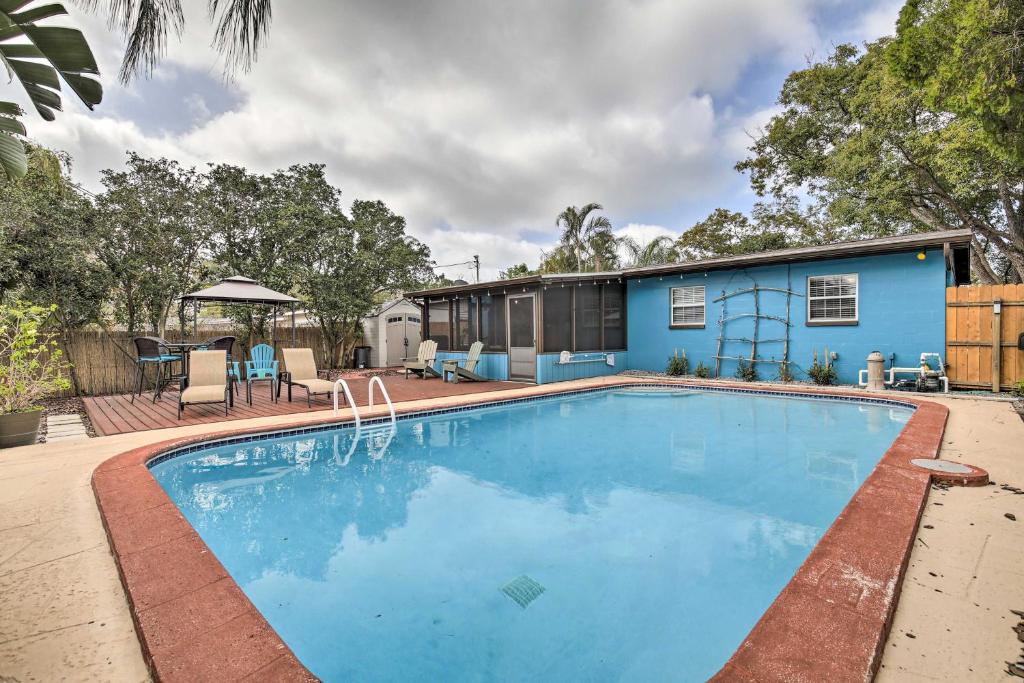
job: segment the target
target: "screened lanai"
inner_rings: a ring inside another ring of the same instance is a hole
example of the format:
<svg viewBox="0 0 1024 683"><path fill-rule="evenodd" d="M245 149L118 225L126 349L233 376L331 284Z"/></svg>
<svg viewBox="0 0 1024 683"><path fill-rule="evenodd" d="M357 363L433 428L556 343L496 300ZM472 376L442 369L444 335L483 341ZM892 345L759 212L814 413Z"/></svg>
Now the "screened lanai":
<svg viewBox="0 0 1024 683"><path fill-rule="evenodd" d="M476 340L483 342L483 370L487 377L540 383L613 373L617 364L621 368L627 350L625 281L618 271L580 274L546 274L508 280L454 286L408 294L423 307L425 337L437 342L439 360L463 356Z"/></svg>

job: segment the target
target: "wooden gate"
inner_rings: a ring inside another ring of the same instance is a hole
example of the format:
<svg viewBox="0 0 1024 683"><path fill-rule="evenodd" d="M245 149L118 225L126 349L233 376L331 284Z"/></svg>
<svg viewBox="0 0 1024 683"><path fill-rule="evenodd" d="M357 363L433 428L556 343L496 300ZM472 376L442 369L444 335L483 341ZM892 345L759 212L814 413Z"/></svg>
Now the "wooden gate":
<svg viewBox="0 0 1024 683"><path fill-rule="evenodd" d="M964 388L986 388L994 391L1009 389L1024 378L1024 350L1017 349L1019 336L1024 332L1024 284L951 287L946 289L946 356L947 370L951 385Z"/></svg>

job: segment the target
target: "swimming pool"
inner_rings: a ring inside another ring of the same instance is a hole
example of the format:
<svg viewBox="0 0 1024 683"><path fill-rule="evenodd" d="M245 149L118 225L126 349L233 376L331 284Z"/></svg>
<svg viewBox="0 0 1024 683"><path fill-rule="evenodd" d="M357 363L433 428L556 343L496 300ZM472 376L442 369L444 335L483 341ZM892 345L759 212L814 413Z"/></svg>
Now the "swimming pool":
<svg viewBox="0 0 1024 683"><path fill-rule="evenodd" d="M152 467L153 474L267 620L309 668L325 680L602 680L702 680L719 669L782 588L899 432L912 411L891 405L733 393L644 389L606 390L400 420L393 436L385 427L363 432L351 455L354 433L348 428L216 446L166 459Z"/></svg>

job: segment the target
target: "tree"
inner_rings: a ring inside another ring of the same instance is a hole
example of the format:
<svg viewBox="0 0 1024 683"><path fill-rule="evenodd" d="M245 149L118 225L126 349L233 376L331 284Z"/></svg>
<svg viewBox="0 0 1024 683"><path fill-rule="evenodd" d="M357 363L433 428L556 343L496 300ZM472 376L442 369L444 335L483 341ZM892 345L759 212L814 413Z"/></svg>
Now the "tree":
<svg viewBox="0 0 1024 683"><path fill-rule="evenodd" d="M3 250L11 268L0 289L5 298L17 297L53 309L52 318L57 324L62 342L71 362L70 378L77 394L80 390L69 338L72 331L88 324L101 321L109 294L110 282L108 270L95 256L96 230L91 203L74 187L66 174L69 158L32 145L29 149L29 163L26 175L7 184L0 196L0 235L6 235L7 245Z"/></svg>
<svg viewBox="0 0 1024 683"><path fill-rule="evenodd" d="M675 243L675 247L681 259L686 261L759 252L773 249L784 248L787 244L784 232L762 232L757 224L742 213L734 212L719 208L714 210L709 216L684 232Z"/></svg>
<svg viewBox="0 0 1024 683"><path fill-rule="evenodd" d="M571 269L582 273L585 262L585 256L592 245L601 248L608 243L604 237L598 237L599 233L611 233L611 222L604 216L591 215L596 211L600 211L604 209L599 203L591 203L581 207L569 206L560 213L555 224L562 229L561 241L569 253L575 256L575 266Z"/></svg>
<svg viewBox="0 0 1024 683"><path fill-rule="evenodd" d="M887 52L888 61L894 72L910 86L921 90L925 104L937 111L947 111L981 126L983 140L994 155L1024 164L1024 0L909 0L902 9L898 20L896 37Z"/></svg>
<svg viewBox="0 0 1024 683"><path fill-rule="evenodd" d="M47 4L26 9L32 0L0 0L0 59L10 76L18 80L41 117L49 122L55 119L55 112L62 109L60 94L62 80L90 110L102 100L102 87L98 79L99 71L89 46L81 32L72 28L37 25L42 21L68 13L61 4ZM28 157L22 141L17 136L26 136L26 128L17 118L24 113L18 105L9 101L0 101L0 168L8 181L23 176L28 172Z"/></svg>
<svg viewBox="0 0 1024 683"><path fill-rule="evenodd" d="M889 69L886 56L890 40L884 38L861 49L840 44L826 61L789 75L778 99L783 108L751 147L752 155L737 165L738 170L749 172L755 192L785 200L798 191L807 192L825 226L849 226L849 236L874 236L965 227L973 230L972 263L975 274L985 283L1003 279L997 270L1003 261L1014 280L1024 277L1024 215L1022 211L1024 173L1021 166L993 155L982 140L984 132L978 122L929 108L921 91L908 86Z"/></svg>
<svg viewBox="0 0 1024 683"><path fill-rule="evenodd" d="M165 52L168 33L172 32L179 36L184 29L185 21L181 0L83 0L83 4L107 16L111 26L119 29L126 38L127 48L119 73L120 80L126 84L139 74L148 76ZM207 0L210 19L214 27L213 45L225 58L228 73L237 68L249 69L255 61L259 48L266 42L272 15L272 0Z"/></svg>
<svg viewBox="0 0 1024 683"><path fill-rule="evenodd" d="M621 239L621 243L626 250L629 267L638 267L665 264L677 261L679 255L672 238L665 236L658 236L644 243L639 242L633 238L625 237Z"/></svg>
<svg viewBox="0 0 1024 683"><path fill-rule="evenodd" d="M211 232L211 257L215 273L220 277L240 275L254 279L270 289L287 292L295 288L300 264L309 241L318 239L322 225L327 225L340 210L340 192L327 181L323 164L300 164L266 175L252 173L241 167L221 164L210 167L200 199L203 214ZM252 339L268 339L272 310L260 307L239 306L226 308L226 312L238 325L239 340L243 348L250 346Z"/></svg>
<svg viewBox="0 0 1024 683"><path fill-rule="evenodd" d="M535 274L535 271L531 270L525 263L521 263L510 266L507 270L499 271L498 278L504 280L525 277Z"/></svg>
<svg viewBox="0 0 1024 683"><path fill-rule="evenodd" d="M208 222L197 204L204 180L194 169L181 167L177 162L165 159L147 159L129 152L126 171L104 170L101 176L105 191L97 197L97 219L101 228L99 255L110 271L116 286L115 313L126 325L130 333L135 334L144 322L155 335L163 336L176 299L195 288L201 280L205 265L203 250L210 237Z"/></svg>
<svg viewBox="0 0 1024 683"><path fill-rule="evenodd" d="M345 360L359 335L361 319L370 313L383 296L393 294L432 277L429 249L405 233L405 219L393 213L382 201L357 201L352 204L350 219L340 211L332 213L329 221L322 226L318 239L309 241L303 254L299 289L308 315L320 328L326 352L332 367L338 367Z"/></svg>

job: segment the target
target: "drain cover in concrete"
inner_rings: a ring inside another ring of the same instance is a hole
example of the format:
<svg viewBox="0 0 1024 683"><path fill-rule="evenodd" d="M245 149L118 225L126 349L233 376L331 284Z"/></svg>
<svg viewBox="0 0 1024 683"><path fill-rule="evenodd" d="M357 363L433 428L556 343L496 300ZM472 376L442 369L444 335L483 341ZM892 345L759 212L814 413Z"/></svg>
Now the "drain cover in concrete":
<svg viewBox="0 0 1024 683"><path fill-rule="evenodd" d="M509 582L501 589L504 594L525 609L528 605L542 594L546 590L543 586L531 578L525 575L522 575Z"/></svg>
<svg viewBox="0 0 1024 683"><path fill-rule="evenodd" d="M933 471L951 474L968 474L975 470L964 464L938 459L914 459L910 462L919 467Z"/></svg>

